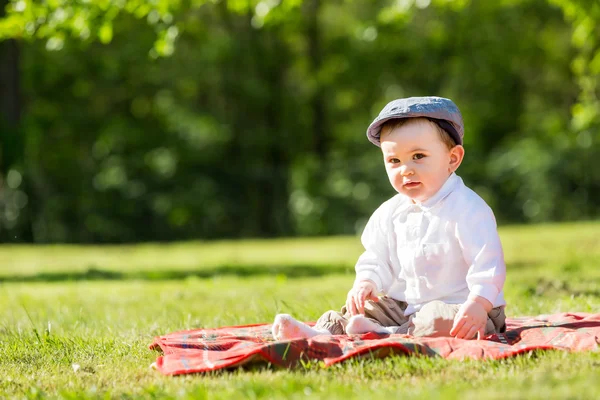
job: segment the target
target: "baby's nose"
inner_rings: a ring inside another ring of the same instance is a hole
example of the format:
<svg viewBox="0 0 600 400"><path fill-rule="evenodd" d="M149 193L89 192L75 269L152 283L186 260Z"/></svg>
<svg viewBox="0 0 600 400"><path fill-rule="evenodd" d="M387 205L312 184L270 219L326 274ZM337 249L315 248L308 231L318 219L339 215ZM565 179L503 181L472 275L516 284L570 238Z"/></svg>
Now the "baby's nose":
<svg viewBox="0 0 600 400"><path fill-rule="evenodd" d="M400 167L400 172L403 176L407 175L411 175L413 172L413 170L409 165L405 164Z"/></svg>

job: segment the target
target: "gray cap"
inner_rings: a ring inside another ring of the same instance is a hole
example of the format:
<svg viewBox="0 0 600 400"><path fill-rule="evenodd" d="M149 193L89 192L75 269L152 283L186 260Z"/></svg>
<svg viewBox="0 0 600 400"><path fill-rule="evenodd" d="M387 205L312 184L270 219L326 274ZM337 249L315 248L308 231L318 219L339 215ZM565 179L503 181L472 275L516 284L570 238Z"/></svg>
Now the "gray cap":
<svg viewBox="0 0 600 400"><path fill-rule="evenodd" d="M427 96L429 97L413 97L394 100L386 105L375 120L369 126L367 132L368 139L375 145L380 146L380 134L381 126L387 121L393 119L421 117L432 119L452 136L456 143L463 145L464 127L462 116L457 106L451 100L444 98Z"/></svg>

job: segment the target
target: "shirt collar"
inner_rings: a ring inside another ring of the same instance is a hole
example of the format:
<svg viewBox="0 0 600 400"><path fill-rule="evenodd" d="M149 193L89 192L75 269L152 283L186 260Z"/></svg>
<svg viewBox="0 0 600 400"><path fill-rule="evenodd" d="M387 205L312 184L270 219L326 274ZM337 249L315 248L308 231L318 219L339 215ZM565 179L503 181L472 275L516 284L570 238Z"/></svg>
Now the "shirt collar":
<svg viewBox="0 0 600 400"><path fill-rule="evenodd" d="M438 204L445 198L454 190L461 180L460 177L453 172L439 190L431 197L425 201L421 203L415 203L425 211L429 211Z"/></svg>

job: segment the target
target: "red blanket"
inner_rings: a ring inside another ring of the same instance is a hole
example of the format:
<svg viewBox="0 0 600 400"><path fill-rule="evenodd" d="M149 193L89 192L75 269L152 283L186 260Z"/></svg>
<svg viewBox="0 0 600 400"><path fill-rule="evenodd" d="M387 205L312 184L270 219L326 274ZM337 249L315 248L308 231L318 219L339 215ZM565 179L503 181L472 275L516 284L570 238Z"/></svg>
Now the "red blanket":
<svg viewBox="0 0 600 400"><path fill-rule="evenodd" d="M407 335L384 335L378 334L319 336L309 339L300 339L284 341L275 341L270 332L271 324L262 324L182 331L155 338L149 348L162 350L164 355L158 357L156 364L158 370L165 375L172 375L211 371L239 366L252 362L269 363L284 367L294 367L302 360L321 360L328 366L352 357L363 356L380 358L391 354L422 355L452 359L500 359L535 350L550 349L577 351L596 350L600 339L600 314L571 313L533 317L507 319L507 332L488 336L483 340L468 340L449 338L417 338Z"/></svg>

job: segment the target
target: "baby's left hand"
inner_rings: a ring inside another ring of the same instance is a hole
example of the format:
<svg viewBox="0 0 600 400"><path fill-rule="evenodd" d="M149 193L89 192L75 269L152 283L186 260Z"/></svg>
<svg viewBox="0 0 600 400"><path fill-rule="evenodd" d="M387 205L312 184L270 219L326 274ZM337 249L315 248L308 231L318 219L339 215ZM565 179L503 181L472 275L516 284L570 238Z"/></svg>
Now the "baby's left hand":
<svg viewBox="0 0 600 400"><path fill-rule="evenodd" d="M455 317L453 326L450 332L450 335L461 339L472 339L477 333L477 340L484 338L488 315L483 305L473 300L469 299L464 303Z"/></svg>

